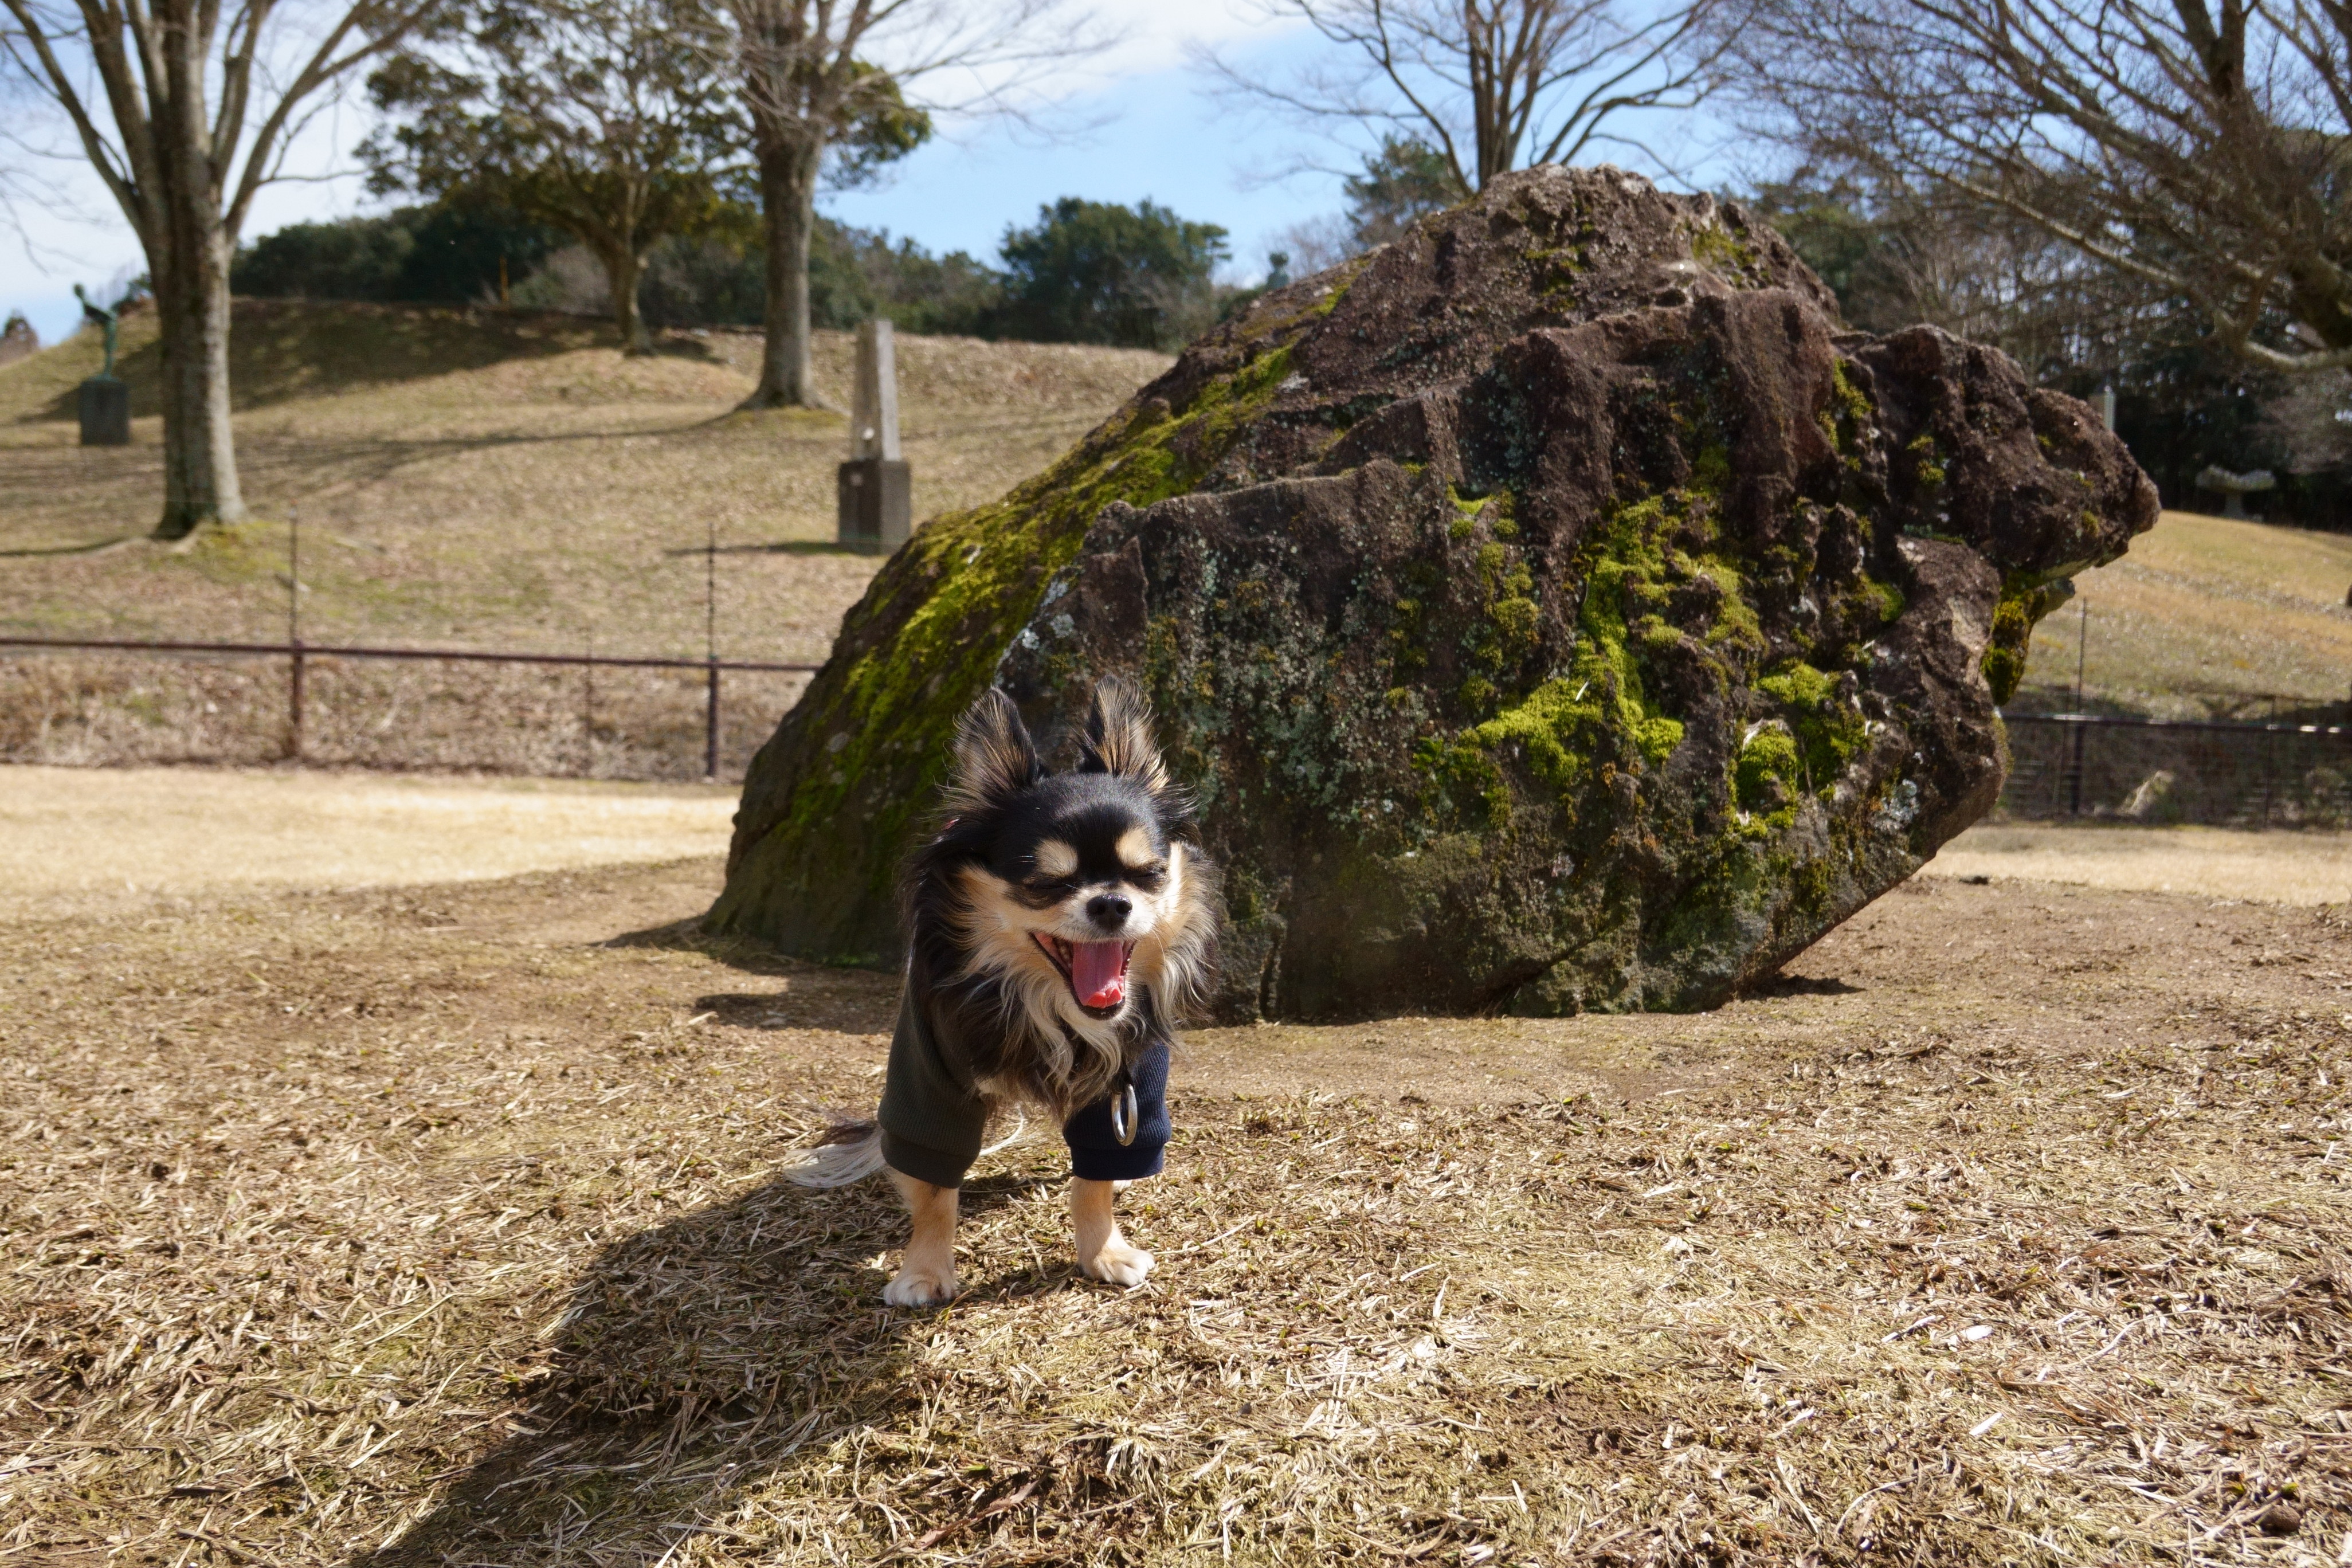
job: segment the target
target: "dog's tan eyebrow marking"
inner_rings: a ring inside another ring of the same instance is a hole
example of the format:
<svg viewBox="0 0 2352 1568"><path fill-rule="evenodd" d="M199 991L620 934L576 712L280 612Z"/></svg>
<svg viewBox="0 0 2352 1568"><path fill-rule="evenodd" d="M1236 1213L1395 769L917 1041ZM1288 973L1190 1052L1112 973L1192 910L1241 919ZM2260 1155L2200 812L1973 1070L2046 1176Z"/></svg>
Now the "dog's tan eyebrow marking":
<svg viewBox="0 0 2352 1568"><path fill-rule="evenodd" d="M1075 872L1078 864L1077 852L1072 845L1063 840L1049 838L1038 842L1033 858L1036 869L1041 875L1050 878L1066 877Z"/></svg>
<svg viewBox="0 0 2352 1568"><path fill-rule="evenodd" d="M1122 866L1130 870L1147 869L1157 866L1159 858L1154 854L1150 832L1140 826L1129 828L1116 842L1115 852Z"/></svg>

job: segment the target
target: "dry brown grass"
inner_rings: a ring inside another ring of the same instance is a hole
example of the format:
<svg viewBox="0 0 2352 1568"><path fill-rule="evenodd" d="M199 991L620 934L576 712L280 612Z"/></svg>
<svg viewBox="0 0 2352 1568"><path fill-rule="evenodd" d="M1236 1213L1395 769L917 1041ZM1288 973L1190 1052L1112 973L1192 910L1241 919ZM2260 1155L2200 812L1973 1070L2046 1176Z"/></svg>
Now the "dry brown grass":
<svg viewBox="0 0 2352 1568"><path fill-rule="evenodd" d="M2085 692L2093 703L2164 717L2265 719L2273 711L2344 706L2352 697L2352 537L2168 511L2120 561L2078 577L2081 603L2088 605ZM2071 707L2082 623L2078 605L2068 605L2042 622L2035 634L2022 702L2044 709Z"/></svg>
<svg viewBox="0 0 2352 1568"><path fill-rule="evenodd" d="M123 334L136 414L132 448L82 450L67 414L72 384L96 368L96 342L79 339L0 370L0 554L7 558L0 629L30 634L279 641L286 630L288 509L303 517L302 626L310 641L386 641L522 650L702 657L706 528L719 542L719 649L722 658L817 661L877 562L833 551L834 466L846 453L844 419L825 413L737 414L756 342L748 334L667 335L658 356L625 361L595 325L563 318L247 301L237 311L239 434L247 497L257 519L176 552L142 542L161 502L150 318L134 318ZM918 516L989 500L1052 460L1168 361L1133 351L909 337L900 339L904 420ZM0 658L0 716L41 713L47 727L0 717L0 758L38 762L256 761L274 756L282 736L282 664L254 669L252 700L222 700L223 678L172 660ZM363 666L317 706L326 760L382 766L578 772L576 677L489 676L441 668ZM602 773L675 777L700 770L697 695L646 677L642 711L617 706ZM793 680L751 681L733 755L738 766L798 691ZM845 402L850 339L818 334L819 384ZM437 707L453 716L482 709L517 721L419 729L386 716ZM635 678L609 677L617 699Z"/></svg>
<svg viewBox="0 0 2352 1568"><path fill-rule="evenodd" d="M877 1297L900 1221L879 1190L812 1195L775 1178L824 1109L870 1103L893 997L886 977L811 969L680 933L716 883L706 862L394 893L215 897L114 918L0 923L0 1562L687 1564L921 1562L2331 1563L2348 1528L2343 1079L2352 1066L2352 945L2343 914L2009 884L1915 883L1839 931L1773 993L1701 1016L1429 1022L1199 1033L1181 1067L1171 1173L1129 1195L1132 1228L1161 1258L1150 1286L1126 1295L1072 1278L1050 1137L1032 1136L975 1173L962 1239L967 1297L936 1315L886 1310Z"/></svg>

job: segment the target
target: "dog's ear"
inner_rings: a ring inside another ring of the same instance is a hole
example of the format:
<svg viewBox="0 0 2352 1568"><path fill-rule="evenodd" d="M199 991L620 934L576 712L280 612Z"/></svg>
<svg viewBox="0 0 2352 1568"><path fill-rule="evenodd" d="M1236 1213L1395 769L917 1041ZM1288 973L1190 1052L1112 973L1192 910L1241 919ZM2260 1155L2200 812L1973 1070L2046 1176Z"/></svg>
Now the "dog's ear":
<svg viewBox="0 0 2352 1568"><path fill-rule="evenodd" d="M1045 772L1015 704L1001 689L992 688L962 715L954 746L954 762L948 792L960 809L972 812L997 805L1036 783Z"/></svg>
<svg viewBox="0 0 2352 1568"><path fill-rule="evenodd" d="M1163 794L1169 785L1166 770L1153 737L1150 709L1140 692L1124 679L1110 676L1097 683L1087 721L1079 771L1134 777L1154 795Z"/></svg>

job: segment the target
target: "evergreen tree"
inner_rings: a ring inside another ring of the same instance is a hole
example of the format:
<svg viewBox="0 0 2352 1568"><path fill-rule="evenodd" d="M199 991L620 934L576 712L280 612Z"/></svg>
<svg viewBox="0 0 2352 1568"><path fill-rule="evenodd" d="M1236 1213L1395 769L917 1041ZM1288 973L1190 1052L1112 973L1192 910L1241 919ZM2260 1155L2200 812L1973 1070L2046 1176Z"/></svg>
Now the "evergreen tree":
<svg viewBox="0 0 2352 1568"><path fill-rule="evenodd" d="M1188 221L1147 199L1133 206L1067 197L1040 210L1038 221L1028 228L1008 228L1000 250L1006 268L1005 299L993 321L998 336L1162 348L1178 346L1213 321L1216 305L1213 269L1229 255L1223 227Z"/></svg>
<svg viewBox="0 0 2352 1568"><path fill-rule="evenodd" d="M575 237L604 268L614 320L628 353L650 348L637 304L640 276L654 247L667 237L706 231L724 218L723 184L739 139L730 95L707 68L711 22L693 0L482 0L446 12L425 47L402 52L369 78L370 97L393 121L362 148L377 191L407 189L447 200L493 202Z"/></svg>
<svg viewBox="0 0 2352 1568"><path fill-rule="evenodd" d="M1444 154L1423 141L1392 134L1384 137L1380 150L1367 157L1362 173L1344 179L1349 232L1360 252L1396 240L1413 221L1466 200L1468 195Z"/></svg>

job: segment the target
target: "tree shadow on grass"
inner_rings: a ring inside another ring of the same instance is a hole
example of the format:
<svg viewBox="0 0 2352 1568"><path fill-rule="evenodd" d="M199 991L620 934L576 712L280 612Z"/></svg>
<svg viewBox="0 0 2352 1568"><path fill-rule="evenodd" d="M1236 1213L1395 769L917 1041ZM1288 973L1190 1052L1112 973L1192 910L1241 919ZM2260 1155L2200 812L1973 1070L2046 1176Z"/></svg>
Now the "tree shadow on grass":
<svg viewBox="0 0 2352 1568"><path fill-rule="evenodd" d="M428 1563L522 1565L656 1560L694 1533L719 1528L736 1499L795 1465L819 1467L835 1439L861 1428L920 1428L925 1400L911 1373L910 1339L925 1335L933 1315L885 1307L877 1257L903 1244L905 1213L886 1182L814 1193L780 1180L605 1247L585 1268L554 1331L547 1375L509 1426L517 1435L466 1467L434 1508L392 1543L352 1558L353 1568L409 1568ZM1007 1175L966 1185L962 1208L980 1215L1023 1195L1034 1180ZM1051 1287L1044 1276L982 1287L992 1291Z"/></svg>
<svg viewBox="0 0 2352 1568"><path fill-rule="evenodd" d="M480 368L509 360L541 358L618 342L609 322L545 312L488 311L450 307L241 300L234 305L230 340L230 382L235 410L257 409L298 397L320 397L366 387ZM133 417L161 414L162 351L149 316L136 334L127 324L116 374L130 385ZM78 419L77 384L61 390L37 416L51 419Z"/></svg>
<svg viewBox="0 0 2352 1568"><path fill-rule="evenodd" d="M721 555L765 554L875 556L876 552L821 540L793 540L768 542L737 543L718 546L714 553ZM664 550L664 554L673 556L698 556L711 552L708 547L684 546Z"/></svg>

